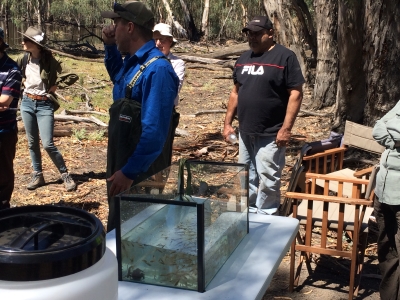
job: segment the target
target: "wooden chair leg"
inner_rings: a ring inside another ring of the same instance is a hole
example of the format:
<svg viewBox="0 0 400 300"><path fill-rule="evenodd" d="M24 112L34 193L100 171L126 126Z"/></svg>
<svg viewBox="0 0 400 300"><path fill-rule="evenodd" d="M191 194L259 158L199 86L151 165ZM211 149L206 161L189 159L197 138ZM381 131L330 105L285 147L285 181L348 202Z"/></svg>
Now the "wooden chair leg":
<svg viewBox="0 0 400 300"><path fill-rule="evenodd" d="M292 243L291 248L290 268L290 272L289 287L289 291L292 292L293 292L294 288L294 270L295 258L296 250L295 252L296 239L294 239Z"/></svg>
<svg viewBox="0 0 400 300"><path fill-rule="evenodd" d="M311 255L309 252L305 252L303 251L301 252L300 253L299 262L296 269L296 273L294 276L294 286L298 286L301 272L303 262L306 261L306 264L309 275L313 274L312 273L311 260ZM300 233L298 232L296 236L296 238L299 244L304 245L305 243L305 238L306 237L302 238ZM294 264L293 267L294 269Z"/></svg>
<svg viewBox="0 0 400 300"><path fill-rule="evenodd" d="M367 244L368 232L361 232L360 235L358 250L357 264L355 282L355 286L354 292L353 294L355 298L356 296L357 298L360 285L362 274L363 264L364 262L365 252Z"/></svg>
<svg viewBox="0 0 400 300"><path fill-rule="evenodd" d="M352 300L354 296L355 288L355 279L359 264L359 245L360 239L356 240L355 242L353 239L353 245L351 257L350 277L349 290L349 300ZM358 234L357 234L352 235L357 237Z"/></svg>

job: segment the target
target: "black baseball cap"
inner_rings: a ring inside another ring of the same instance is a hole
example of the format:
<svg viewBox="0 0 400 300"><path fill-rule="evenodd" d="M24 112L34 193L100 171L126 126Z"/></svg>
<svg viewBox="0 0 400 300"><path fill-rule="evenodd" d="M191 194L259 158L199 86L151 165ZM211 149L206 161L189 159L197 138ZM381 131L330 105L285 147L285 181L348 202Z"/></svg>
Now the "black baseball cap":
<svg viewBox="0 0 400 300"><path fill-rule="evenodd" d="M256 32L265 29L270 30L268 29L273 29L273 25L269 18L266 16L258 16L256 17L255 17L249 22L247 24L242 30L242 32L252 31Z"/></svg>
<svg viewBox="0 0 400 300"><path fill-rule="evenodd" d="M143 3L138 1L128 1L122 4L114 2L113 7L113 11L105 11L100 13L103 18L111 18L109 19L122 18L129 21L134 23L145 27L152 30L154 24L149 24L150 20L154 19L154 15L150 9Z"/></svg>

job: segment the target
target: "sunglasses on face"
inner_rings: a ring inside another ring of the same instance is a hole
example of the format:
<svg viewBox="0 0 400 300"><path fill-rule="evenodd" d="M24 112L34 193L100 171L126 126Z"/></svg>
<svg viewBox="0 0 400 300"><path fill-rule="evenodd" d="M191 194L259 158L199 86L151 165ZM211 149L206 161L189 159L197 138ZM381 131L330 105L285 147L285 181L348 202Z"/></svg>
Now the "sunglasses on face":
<svg viewBox="0 0 400 300"><path fill-rule="evenodd" d="M23 38L23 42L26 43L27 42L31 42L31 40L27 38Z"/></svg>
<svg viewBox="0 0 400 300"><path fill-rule="evenodd" d="M248 30L246 33L246 36L251 38L254 37L259 37L265 34L265 31L264 30L256 31L252 31Z"/></svg>

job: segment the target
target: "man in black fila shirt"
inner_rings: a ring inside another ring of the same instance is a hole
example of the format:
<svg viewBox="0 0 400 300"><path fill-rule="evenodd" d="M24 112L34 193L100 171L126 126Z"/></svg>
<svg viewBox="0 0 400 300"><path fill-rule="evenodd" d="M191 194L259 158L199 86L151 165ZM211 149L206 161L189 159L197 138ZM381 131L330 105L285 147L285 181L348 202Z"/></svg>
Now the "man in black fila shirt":
<svg viewBox="0 0 400 300"><path fill-rule="evenodd" d="M251 212L266 214L274 214L278 209L280 202L280 178L285 162L285 150L290 138L293 126L302 101L302 85L305 81L295 54L290 50L274 42L273 37L274 32L272 22L265 16L259 16L250 21L242 31L248 38L249 45L251 49L240 56L235 65L233 73L234 85L230 95L224 126L224 135L226 139L234 130L231 125L235 115L238 114L239 126L239 162L249 164L250 168L249 176L250 184L249 200Z"/></svg>

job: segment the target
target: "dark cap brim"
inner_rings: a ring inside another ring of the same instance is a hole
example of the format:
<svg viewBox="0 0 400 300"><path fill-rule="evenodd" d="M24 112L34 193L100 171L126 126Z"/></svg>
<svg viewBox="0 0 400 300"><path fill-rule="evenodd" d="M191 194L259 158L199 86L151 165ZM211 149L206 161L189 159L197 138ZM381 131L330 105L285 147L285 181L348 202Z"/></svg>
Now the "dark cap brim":
<svg viewBox="0 0 400 300"><path fill-rule="evenodd" d="M242 31L243 33L249 31L249 30L252 31L257 32L266 28L250 24L248 25L242 29Z"/></svg>
<svg viewBox="0 0 400 300"><path fill-rule="evenodd" d="M120 15L112 11L105 11L101 12L101 17L105 18L116 19L114 18L119 18L120 16Z"/></svg>

